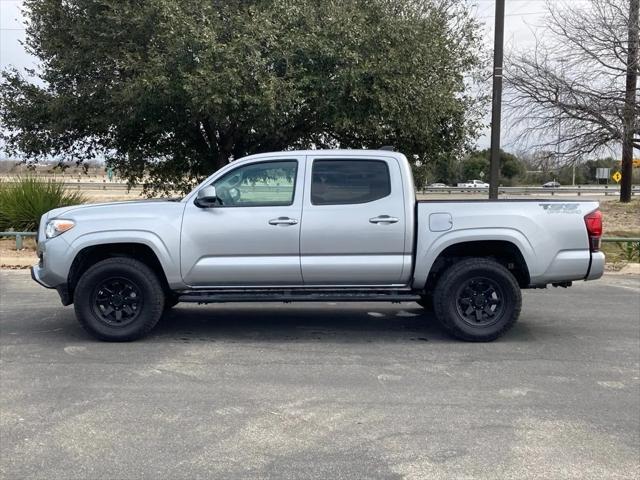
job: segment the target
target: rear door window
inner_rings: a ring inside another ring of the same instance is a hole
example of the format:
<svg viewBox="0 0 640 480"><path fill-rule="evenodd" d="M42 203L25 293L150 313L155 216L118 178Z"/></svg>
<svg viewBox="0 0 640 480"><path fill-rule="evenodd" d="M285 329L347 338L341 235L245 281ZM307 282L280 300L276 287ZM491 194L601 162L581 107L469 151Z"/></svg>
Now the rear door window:
<svg viewBox="0 0 640 480"><path fill-rule="evenodd" d="M349 160L333 159L331 160L314 160L312 169L311 202L314 205L360 204L374 201L390 195L391 189L389 169L387 163L381 160Z"/></svg>

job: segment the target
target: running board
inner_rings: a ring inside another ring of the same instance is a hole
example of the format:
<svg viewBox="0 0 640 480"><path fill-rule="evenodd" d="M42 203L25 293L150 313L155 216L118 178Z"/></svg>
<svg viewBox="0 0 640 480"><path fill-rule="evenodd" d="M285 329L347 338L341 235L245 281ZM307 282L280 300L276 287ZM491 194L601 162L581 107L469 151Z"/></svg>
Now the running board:
<svg viewBox="0 0 640 480"><path fill-rule="evenodd" d="M179 302L200 303L254 302L372 302L376 301L397 303L402 302L413 302L419 300L421 296L405 291L348 291L280 291L265 291L253 292L249 290L242 292L227 292L219 291L198 291L183 293L179 295Z"/></svg>

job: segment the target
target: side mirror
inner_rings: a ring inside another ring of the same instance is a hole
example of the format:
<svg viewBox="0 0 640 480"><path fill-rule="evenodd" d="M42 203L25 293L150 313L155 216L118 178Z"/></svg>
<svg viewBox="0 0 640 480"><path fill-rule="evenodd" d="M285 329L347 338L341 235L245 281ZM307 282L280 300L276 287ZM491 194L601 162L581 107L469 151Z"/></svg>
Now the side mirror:
<svg viewBox="0 0 640 480"><path fill-rule="evenodd" d="M204 187L197 192L197 196L195 202L196 206L203 208L210 208L214 206L218 203L218 199L215 186L211 185Z"/></svg>

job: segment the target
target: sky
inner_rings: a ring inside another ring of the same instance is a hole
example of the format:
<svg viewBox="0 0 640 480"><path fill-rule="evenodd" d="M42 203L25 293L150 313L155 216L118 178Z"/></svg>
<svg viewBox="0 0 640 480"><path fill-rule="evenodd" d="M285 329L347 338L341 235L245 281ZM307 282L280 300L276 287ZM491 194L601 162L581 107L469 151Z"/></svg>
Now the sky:
<svg viewBox="0 0 640 480"><path fill-rule="evenodd" d="M26 53L20 41L24 39L25 34L21 10L22 0L0 0L0 70L12 66L20 69L36 67L35 59ZM544 24L545 5L548 0L506 0L505 13L505 52L514 49L524 49L533 45L534 41L534 32ZM495 4L495 0L464 0L475 17L484 24L483 31L483 38L489 50L493 49L493 39ZM502 131L502 143L505 148L514 147L515 136L510 134L509 126L504 119ZM489 146L490 129L486 128L478 140L478 148L485 148ZM486 123L489 123L490 114L488 111ZM570 0L574 2L583 2L587 0Z"/></svg>
<svg viewBox="0 0 640 480"><path fill-rule="evenodd" d="M535 32L544 25L547 0L505 0L504 51L508 52L512 50L524 50L535 45ZM495 6L495 0L464 0L470 9L475 18L483 24L483 38L488 51L493 52L494 38ZM506 150L512 150L518 148L515 134L511 134L511 130L507 119L503 117L501 131L501 146ZM491 113L489 107L484 121L487 126L483 131L477 142L478 149L490 148L490 130L489 126Z"/></svg>

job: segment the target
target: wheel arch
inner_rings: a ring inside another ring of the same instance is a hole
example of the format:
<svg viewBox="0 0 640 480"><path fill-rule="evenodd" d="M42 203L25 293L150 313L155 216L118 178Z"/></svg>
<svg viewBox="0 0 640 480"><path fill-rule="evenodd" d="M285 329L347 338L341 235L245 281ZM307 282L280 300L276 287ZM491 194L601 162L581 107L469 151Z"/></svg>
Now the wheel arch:
<svg viewBox="0 0 640 480"><path fill-rule="evenodd" d="M474 257L491 258L504 266L513 274L521 288L526 288L530 283L530 274L527 262L521 249L515 242L508 240L483 239L479 240L462 241L444 245L434 257L429 267L427 276L423 284L424 291L432 292L442 273L451 265L464 258Z"/></svg>
<svg viewBox="0 0 640 480"><path fill-rule="evenodd" d="M139 242L112 242L110 243L103 243L85 246L77 252L70 267L67 280L67 284L69 299L69 303L73 303L73 297L76 285L83 274L92 266L101 261L109 258L120 257L132 258L142 262L151 268L156 275L166 293L169 292L170 288L166 272L157 254L152 247L145 243Z"/></svg>

